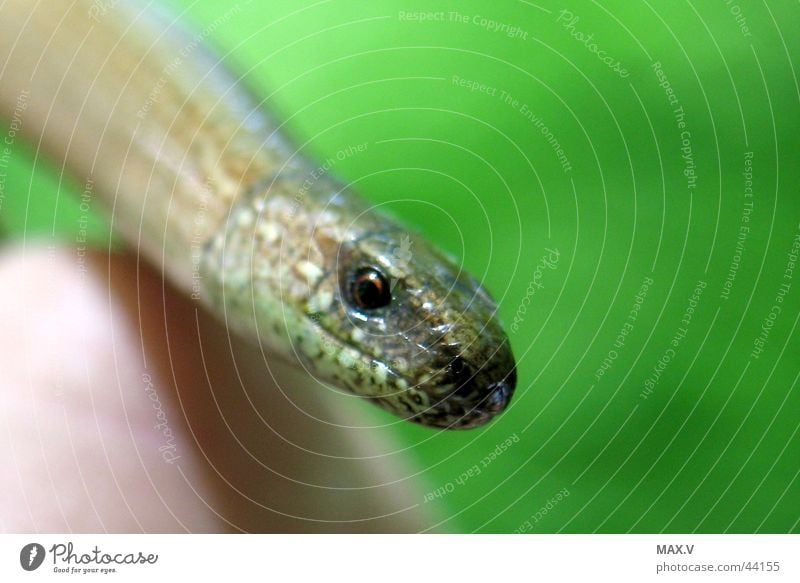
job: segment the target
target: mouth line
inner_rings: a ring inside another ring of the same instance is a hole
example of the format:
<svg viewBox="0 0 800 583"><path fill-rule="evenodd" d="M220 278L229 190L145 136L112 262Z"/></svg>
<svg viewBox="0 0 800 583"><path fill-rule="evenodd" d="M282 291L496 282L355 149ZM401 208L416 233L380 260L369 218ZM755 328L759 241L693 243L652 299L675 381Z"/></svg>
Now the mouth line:
<svg viewBox="0 0 800 583"><path fill-rule="evenodd" d="M348 336L336 334L315 323L320 333L339 346L339 351L350 350L358 354L357 365L345 368L355 374L350 378L362 376L361 385L348 381L349 393L365 399L378 399L385 403L387 408L409 420L427 426L450 429L468 429L482 426L506 409L515 388L508 383L514 372L515 366L500 379L473 389L468 396L457 396L458 387L471 384L477 385L476 380L485 371L491 368L489 359L463 383L447 379L446 366L432 373L428 370L422 377L425 381L419 382L390 364L387 359L370 354ZM397 398L412 391L427 396L428 404L417 410L418 404L408 404L405 400L394 403ZM388 381L376 384L372 378L377 367L383 368ZM496 357L509 340L504 337L494 347L491 357ZM501 403L491 407L491 398L504 386ZM364 391L368 386L389 388L394 385L395 389L383 394L377 391ZM405 408L394 406L401 403L407 403ZM399 383L405 383L405 388L398 387ZM442 382L433 382L438 376ZM320 379L332 386L336 384Z"/></svg>
<svg viewBox="0 0 800 583"><path fill-rule="evenodd" d="M348 348L359 354L359 360L364 368L364 372L373 372L376 368L376 364L381 366L387 371L387 378L391 376L403 381L409 387L382 395L374 393L357 392L353 390L347 391L360 397L371 398L379 398L396 396L420 385L416 383L412 383L409 377L401 373L394 367L387 363L385 359L377 357L365 352L352 341L330 332L317 324L320 333L333 341L338 343L344 348ZM345 370L352 370L357 373L361 372L357 369L348 368ZM327 384L331 384L326 381L322 381Z"/></svg>

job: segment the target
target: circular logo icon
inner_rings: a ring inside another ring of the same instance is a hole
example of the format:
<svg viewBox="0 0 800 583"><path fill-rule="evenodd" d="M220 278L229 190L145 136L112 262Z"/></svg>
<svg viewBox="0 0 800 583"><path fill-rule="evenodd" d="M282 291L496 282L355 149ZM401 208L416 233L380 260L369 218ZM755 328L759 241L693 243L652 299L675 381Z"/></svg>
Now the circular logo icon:
<svg viewBox="0 0 800 583"><path fill-rule="evenodd" d="M41 566L45 558L45 550L43 546L37 543L30 543L25 545L20 552L20 563L23 569L27 571L32 571Z"/></svg>

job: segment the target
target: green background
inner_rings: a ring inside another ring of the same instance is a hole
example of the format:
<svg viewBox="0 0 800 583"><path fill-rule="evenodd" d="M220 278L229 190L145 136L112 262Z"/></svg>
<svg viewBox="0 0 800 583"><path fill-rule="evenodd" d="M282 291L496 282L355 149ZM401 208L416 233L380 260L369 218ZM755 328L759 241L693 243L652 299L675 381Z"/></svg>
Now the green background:
<svg viewBox="0 0 800 583"><path fill-rule="evenodd" d="M800 343L796 329L800 312L800 270L786 277L789 253L800 230L800 88L794 66L800 58L800 6L793 2L568 2L556 5L527 2L347 2L188 0L177 3L278 113L304 148L318 159L366 142L366 151L337 163L334 169L375 202L387 202L397 215L464 261L499 301L501 317L510 325L528 293L530 303L512 340L521 378L512 407L492 425L470 432L439 433L409 424L394 425L399 438L424 471L425 488L446 493L427 503L443 521L430 524L434 530L463 532L783 532L800 530L800 387ZM10 237L52 236L74 242L79 188L21 143L16 144L4 184L0 224ZM684 113L697 177L690 189L677 119L652 66L658 60ZM694 290L700 280L706 284L686 331L648 398L641 397L644 386L680 328ZM469 479L458 479L509 437L517 441ZM745 224L745 153L752 152L753 207ZM751 351L775 305L781 308L758 359ZM100 216L92 218L92 241L105 246L108 226ZM625 79L601 62L591 43L630 72ZM644 279L653 280L634 322L628 318ZM400 13L442 11L439 21L410 21ZM559 250L558 264L535 272L547 249ZM483 24L485 18L520 29L512 36ZM727 300L721 294L734 260L739 265ZM488 92L473 91L454 82L454 76L485 85ZM565 171L550 141L557 140L571 168ZM616 356L602 377L595 376L612 349ZM621 347L614 344L626 322L633 324ZM542 121L551 140L525 114L526 109ZM568 29L561 9L579 17ZM776 299L782 283L790 284L782 303ZM741 225L750 227L737 254ZM369 409L379 422L392 419Z"/></svg>

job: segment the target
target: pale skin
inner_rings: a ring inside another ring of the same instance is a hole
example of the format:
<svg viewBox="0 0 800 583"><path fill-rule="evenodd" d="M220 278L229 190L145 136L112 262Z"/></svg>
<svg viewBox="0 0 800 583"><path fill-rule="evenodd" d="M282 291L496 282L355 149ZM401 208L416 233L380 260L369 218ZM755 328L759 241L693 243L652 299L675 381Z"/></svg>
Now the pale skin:
<svg viewBox="0 0 800 583"><path fill-rule="evenodd" d="M0 431L0 532L309 532L419 531L435 521L419 507L426 489L392 438L392 427L367 428L377 421L352 397L315 385L308 376L237 338L185 296L165 284L159 274L132 255L88 252L82 273L76 249L29 244L0 252Z"/></svg>

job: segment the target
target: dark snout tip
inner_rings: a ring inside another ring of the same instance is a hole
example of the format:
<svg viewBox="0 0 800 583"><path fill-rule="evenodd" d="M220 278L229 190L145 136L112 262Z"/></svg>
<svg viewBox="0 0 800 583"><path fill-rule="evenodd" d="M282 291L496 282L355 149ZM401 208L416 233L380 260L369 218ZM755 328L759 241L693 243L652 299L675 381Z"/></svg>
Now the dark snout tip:
<svg viewBox="0 0 800 583"><path fill-rule="evenodd" d="M516 373L513 369L504 379L494 383L489 386L489 393L486 402L486 410L492 414L496 414L501 412L507 407L511 400L516 384Z"/></svg>

